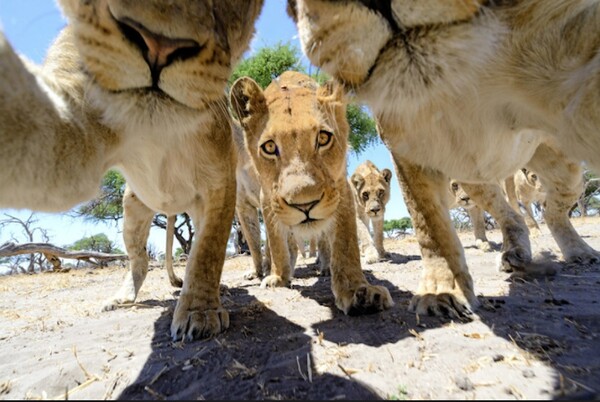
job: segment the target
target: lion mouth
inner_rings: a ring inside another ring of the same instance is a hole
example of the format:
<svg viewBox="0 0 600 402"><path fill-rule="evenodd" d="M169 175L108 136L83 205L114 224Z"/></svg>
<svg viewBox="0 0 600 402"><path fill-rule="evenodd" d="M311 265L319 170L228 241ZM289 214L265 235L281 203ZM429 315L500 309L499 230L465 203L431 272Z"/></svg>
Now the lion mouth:
<svg viewBox="0 0 600 402"><path fill-rule="evenodd" d="M302 224L307 224L318 221L318 219L314 219L314 218L307 217L306 219L299 223Z"/></svg>

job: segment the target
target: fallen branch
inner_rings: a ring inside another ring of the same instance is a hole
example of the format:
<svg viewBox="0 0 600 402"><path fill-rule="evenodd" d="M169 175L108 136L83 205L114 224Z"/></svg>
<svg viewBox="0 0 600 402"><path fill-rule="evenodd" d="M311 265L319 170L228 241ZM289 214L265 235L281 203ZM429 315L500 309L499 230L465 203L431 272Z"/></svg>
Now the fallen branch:
<svg viewBox="0 0 600 402"><path fill-rule="evenodd" d="M112 254L90 251L72 251L47 243L29 243L17 244L12 242L8 242L0 245L0 257L8 257L23 254L42 253L53 265L55 270L60 270L60 258L84 260L96 265L116 260L125 260L129 257L125 254Z"/></svg>

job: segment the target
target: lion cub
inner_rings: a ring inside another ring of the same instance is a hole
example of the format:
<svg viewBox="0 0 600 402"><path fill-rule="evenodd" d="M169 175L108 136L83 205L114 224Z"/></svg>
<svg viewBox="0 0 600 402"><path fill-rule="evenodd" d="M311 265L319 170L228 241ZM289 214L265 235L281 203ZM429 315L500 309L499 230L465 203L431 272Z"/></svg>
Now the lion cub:
<svg viewBox="0 0 600 402"><path fill-rule="evenodd" d="M390 196L390 181L393 173L388 169L379 170L371 161L367 160L358 166L352 175L349 180L353 191L357 214L357 218L358 232L361 245L361 251L365 256L368 264L389 258L389 254L385 250L383 244L383 231L385 207L389 200ZM371 236L369 229L369 222L371 223L373 232Z"/></svg>
<svg viewBox="0 0 600 402"><path fill-rule="evenodd" d="M332 85L320 86L308 76L295 72L285 72L263 91L252 78L242 77L233 84L230 95L230 102L245 131L245 144L258 173L261 186L261 201L271 253L271 274L263 279L261 286L288 286L292 277L287 239L290 230L304 238L319 234L319 251L329 259L332 281L332 289L337 307L347 314L382 310L394 304L386 287L369 285L361 269L356 227L355 211L350 186L346 179L346 156L349 127L345 117L346 105L341 91Z"/></svg>

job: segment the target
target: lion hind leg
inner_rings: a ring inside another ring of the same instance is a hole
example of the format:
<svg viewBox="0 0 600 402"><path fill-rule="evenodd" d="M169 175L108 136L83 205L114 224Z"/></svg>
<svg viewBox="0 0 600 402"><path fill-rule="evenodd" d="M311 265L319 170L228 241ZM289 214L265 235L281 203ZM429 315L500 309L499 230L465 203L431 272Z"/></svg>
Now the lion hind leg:
<svg viewBox="0 0 600 402"><path fill-rule="evenodd" d="M546 191L544 219L552 235L559 247L565 261L570 263L593 264L600 262L600 253L588 245L575 230L569 218L568 213L570 209L577 201L583 190L583 175L581 165L575 161L570 160L562 153L547 145L541 144L528 164L535 172L545 172L539 175L542 184Z"/></svg>

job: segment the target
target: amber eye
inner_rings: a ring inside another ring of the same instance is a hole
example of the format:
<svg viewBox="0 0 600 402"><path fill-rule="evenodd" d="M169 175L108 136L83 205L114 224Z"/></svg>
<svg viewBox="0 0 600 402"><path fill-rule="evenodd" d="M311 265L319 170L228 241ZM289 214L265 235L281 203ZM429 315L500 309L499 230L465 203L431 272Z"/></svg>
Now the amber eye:
<svg viewBox="0 0 600 402"><path fill-rule="evenodd" d="M329 132L322 130L321 130L318 135L317 140L317 144L318 148L327 146L331 141L333 134Z"/></svg>
<svg viewBox="0 0 600 402"><path fill-rule="evenodd" d="M367 192L363 192L362 195L363 200L367 201L369 198L369 193Z"/></svg>
<svg viewBox="0 0 600 402"><path fill-rule="evenodd" d="M384 192L383 190L379 190L377 194L377 195L379 199L383 198Z"/></svg>
<svg viewBox="0 0 600 402"><path fill-rule="evenodd" d="M278 156L279 154L278 148L274 141L270 140L261 145L261 147L262 151L266 154L270 156Z"/></svg>
<svg viewBox="0 0 600 402"><path fill-rule="evenodd" d="M536 174L532 174L531 177L533 180L537 180L537 175Z"/></svg>
<svg viewBox="0 0 600 402"><path fill-rule="evenodd" d="M453 191L457 191L459 187L457 183L455 182L453 182L452 185L452 189Z"/></svg>

